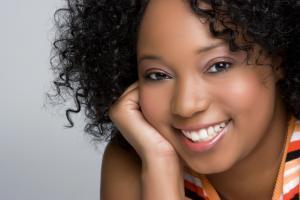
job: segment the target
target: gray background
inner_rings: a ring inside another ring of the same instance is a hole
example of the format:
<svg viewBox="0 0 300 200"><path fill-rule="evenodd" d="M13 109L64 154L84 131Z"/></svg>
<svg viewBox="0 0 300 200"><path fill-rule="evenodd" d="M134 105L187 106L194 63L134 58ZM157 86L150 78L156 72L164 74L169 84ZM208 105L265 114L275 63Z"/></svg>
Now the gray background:
<svg viewBox="0 0 300 200"><path fill-rule="evenodd" d="M51 30L53 26L53 12L62 5L62 0L0 0L0 56L1 60L0 67L0 182L0 200L99 200L99 193L101 160L104 144L98 145L90 143L90 137L83 133L83 116L75 117L77 127L70 129L63 128L66 123L63 112L63 107L56 107L55 109L50 106L45 107L45 94L49 89L52 75L49 69L50 48L52 35Z"/></svg>

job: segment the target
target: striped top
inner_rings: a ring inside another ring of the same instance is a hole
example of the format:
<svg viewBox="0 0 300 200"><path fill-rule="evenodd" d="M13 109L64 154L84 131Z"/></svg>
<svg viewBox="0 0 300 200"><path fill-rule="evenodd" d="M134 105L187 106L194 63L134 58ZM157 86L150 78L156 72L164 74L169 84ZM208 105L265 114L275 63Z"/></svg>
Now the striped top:
<svg viewBox="0 0 300 200"><path fill-rule="evenodd" d="M300 194L299 196L300 188L300 120L297 121L293 116L290 121L288 126L287 137L284 153L280 166L273 194L272 200L293 200L300 199ZM203 175L194 174L185 172L184 178L185 192L186 199L193 200L220 200L220 198L215 190L206 177Z"/></svg>

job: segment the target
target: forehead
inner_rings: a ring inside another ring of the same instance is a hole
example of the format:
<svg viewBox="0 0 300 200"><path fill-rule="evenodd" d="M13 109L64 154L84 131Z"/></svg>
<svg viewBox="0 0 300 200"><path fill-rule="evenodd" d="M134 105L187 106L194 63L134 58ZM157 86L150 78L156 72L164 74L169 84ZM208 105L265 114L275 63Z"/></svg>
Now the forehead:
<svg viewBox="0 0 300 200"><path fill-rule="evenodd" d="M183 51L195 50L202 46L208 46L221 40L213 38L208 28L208 24L199 18L191 9L187 0L150 0L141 23L138 39L138 54L154 50L156 51L163 52L171 50L175 50L179 48Z"/></svg>

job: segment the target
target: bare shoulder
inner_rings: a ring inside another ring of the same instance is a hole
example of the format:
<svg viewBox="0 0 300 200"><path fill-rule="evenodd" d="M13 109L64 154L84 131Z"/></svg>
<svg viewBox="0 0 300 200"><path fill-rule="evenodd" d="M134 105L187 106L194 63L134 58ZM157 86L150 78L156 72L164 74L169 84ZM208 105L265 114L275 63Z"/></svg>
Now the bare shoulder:
<svg viewBox="0 0 300 200"><path fill-rule="evenodd" d="M117 200L121 199L126 200L141 200L141 182L140 178L141 168L141 162L138 156L135 152L128 151L123 148L118 144L114 142L110 142L107 146L104 153L102 162L101 183L101 200Z"/></svg>

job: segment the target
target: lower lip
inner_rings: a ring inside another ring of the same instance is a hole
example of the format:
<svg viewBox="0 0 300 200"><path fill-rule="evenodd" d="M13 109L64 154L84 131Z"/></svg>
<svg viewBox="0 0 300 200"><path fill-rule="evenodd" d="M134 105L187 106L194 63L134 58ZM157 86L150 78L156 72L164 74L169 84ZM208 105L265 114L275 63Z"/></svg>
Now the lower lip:
<svg viewBox="0 0 300 200"><path fill-rule="evenodd" d="M196 152L202 152L210 150L212 148L217 145L217 144L223 137L228 130L229 127L231 123L231 121L229 121L224 129L218 134L213 138L212 139L207 141L193 142L187 138L182 134L181 135L181 140L185 146L187 146L189 150Z"/></svg>

